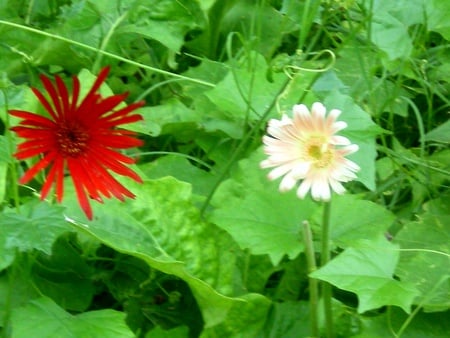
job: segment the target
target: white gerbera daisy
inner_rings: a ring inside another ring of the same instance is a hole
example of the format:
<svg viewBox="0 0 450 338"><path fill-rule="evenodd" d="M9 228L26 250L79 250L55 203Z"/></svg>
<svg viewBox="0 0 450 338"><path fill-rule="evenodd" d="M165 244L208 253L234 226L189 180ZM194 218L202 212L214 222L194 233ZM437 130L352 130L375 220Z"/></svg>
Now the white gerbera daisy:
<svg viewBox="0 0 450 338"><path fill-rule="evenodd" d="M302 104L293 106L293 119L284 114L281 120L273 119L269 121L267 133L263 138L264 150L269 157L260 163L262 168L275 168L267 175L271 181L284 175L279 187L280 191L288 191L296 185L297 181L301 181L297 191L298 198L304 198L310 189L313 199L327 201L331 199L331 189L338 194L344 193L345 189L341 183L356 179L355 173L361 169L357 164L344 157L359 150L357 144L351 144L350 139L335 134L348 126L344 121L335 121L342 111L335 109L331 110L326 116L326 109L323 104L317 102L312 105L311 112Z"/></svg>

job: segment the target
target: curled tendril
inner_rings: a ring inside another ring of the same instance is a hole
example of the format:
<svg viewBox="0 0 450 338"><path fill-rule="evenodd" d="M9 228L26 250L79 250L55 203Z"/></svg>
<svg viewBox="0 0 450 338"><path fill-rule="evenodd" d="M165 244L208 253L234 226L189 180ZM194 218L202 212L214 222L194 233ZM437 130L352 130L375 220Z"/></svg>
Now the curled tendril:
<svg viewBox="0 0 450 338"><path fill-rule="evenodd" d="M320 68L313 68L301 67L293 64L285 65L282 69L284 73L291 81L286 87L284 91L277 97L276 102L276 108L278 113L281 114L280 101L285 98L288 93L290 92L293 81L292 81L298 74L302 72L319 73L323 73L329 70L334 66L336 59L334 52L328 49L320 51L307 54L313 56L310 61L314 61L318 59L327 54L330 56L330 60L324 67ZM299 57L304 53L300 49L296 53Z"/></svg>

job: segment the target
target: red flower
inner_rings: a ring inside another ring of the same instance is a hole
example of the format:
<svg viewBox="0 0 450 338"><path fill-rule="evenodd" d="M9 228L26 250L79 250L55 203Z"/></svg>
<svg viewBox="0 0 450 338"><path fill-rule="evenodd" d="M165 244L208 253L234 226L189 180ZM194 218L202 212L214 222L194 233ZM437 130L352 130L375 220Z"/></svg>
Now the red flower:
<svg viewBox="0 0 450 338"><path fill-rule="evenodd" d="M46 76L41 75L41 80L51 99L51 103L35 87L32 90L48 113L49 118L34 113L18 110L10 110L9 114L23 119L19 125L11 128L19 136L27 140L18 145L18 151L14 155L17 159L22 160L40 155L40 159L28 170L20 180L20 184L28 183L39 171L49 167L41 193L41 200L47 196L53 185L55 185L57 202L61 202L63 198L63 185L66 167L75 186L78 202L89 220L93 217L88 196L102 203L102 195L107 198L113 196L123 201L125 196L133 198L135 195L127 189L112 176L110 172L129 177L138 182L142 182L141 178L125 165L135 163L133 159L122 154L116 150L142 146L142 141L134 137L134 132L115 128L120 125L143 120L141 115L131 113L136 109L142 106L144 102L133 103L124 108L113 110L127 97L128 93L103 97L97 92L108 75L109 67L104 67L85 97L79 104L80 82L77 77L73 77L73 87L71 97L68 89L58 75L54 85Z"/></svg>

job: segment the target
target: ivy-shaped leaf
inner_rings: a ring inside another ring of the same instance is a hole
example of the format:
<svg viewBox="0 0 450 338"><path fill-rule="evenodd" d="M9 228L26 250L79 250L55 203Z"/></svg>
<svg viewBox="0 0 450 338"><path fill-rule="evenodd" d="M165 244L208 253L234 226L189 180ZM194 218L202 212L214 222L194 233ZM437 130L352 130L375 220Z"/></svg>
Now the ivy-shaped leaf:
<svg viewBox="0 0 450 338"><path fill-rule="evenodd" d="M414 299L418 294L417 289L410 283L399 281L393 278L399 255L398 246L391 244L385 238L381 238L376 241L360 241L357 246L348 248L327 264L318 270L310 274L311 277L326 281L338 288L356 293L359 299L358 310L360 313L388 305L400 306L403 310L409 313L411 305Z"/></svg>

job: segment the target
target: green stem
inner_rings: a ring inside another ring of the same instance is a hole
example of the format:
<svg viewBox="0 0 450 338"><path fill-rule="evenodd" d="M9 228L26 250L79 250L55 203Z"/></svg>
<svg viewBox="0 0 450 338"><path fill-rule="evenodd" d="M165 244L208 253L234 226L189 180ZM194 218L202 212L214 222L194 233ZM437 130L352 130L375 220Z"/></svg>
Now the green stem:
<svg viewBox="0 0 450 338"><path fill-rule="evenodd" d="M53 34L43 31L19 24L14 23L2 20L0 20L0 24L1 24L28 31L62 41L81 47L85 49L90 50L129 64L161 74L188 81L210 87L215 87L215 84L209 82L194 78L187 77L179 74L169 72L134 61L128 59L120 56L79 42Z"/></svg>
<svg viewBox="0 0 450 338"><path fill-rule="evenodd" d="M330 260L330 237L329 239L330 231L330 222L331 206L331 202L324 202L322 233L321 263L322 267L327 264ZM334 331L332 313L332 290L331 286L328 282L322 281L322 293L324 309L325 318L326 338L334 338Z"/></svg>
<svg viewBox="0 0 450 338"><path fill-rule="evenodd" d="M314 278L309 277L308 280L309 285L310 311L310 315L311 337L319 337L318 312L318 280ZM303 223L303 238L305 246L305 252L307 263L308 275L313 272L317 269L315 257L315 253L313 243L312 234L309 222L305 221Z"/></svg>

